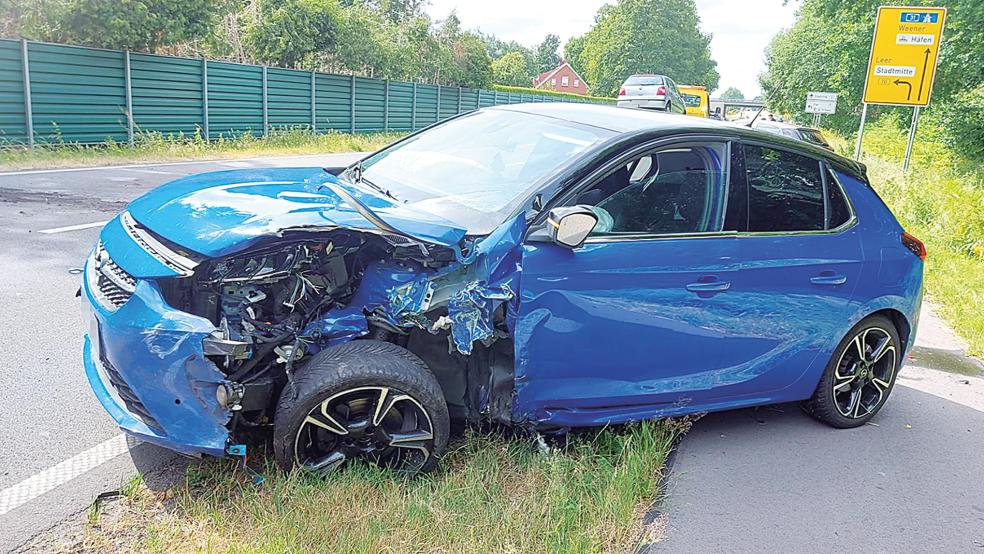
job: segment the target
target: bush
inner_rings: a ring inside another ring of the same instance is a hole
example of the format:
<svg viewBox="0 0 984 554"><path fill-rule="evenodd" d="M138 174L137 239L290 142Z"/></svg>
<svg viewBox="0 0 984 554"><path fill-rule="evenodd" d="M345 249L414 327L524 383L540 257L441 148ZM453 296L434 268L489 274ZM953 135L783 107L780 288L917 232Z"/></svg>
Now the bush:
<svg viewBox="0 0 984 554"><path fill-rule="evenodd" d="M975 159L984 159L984 83L976 88L958 93L952 100L937 106L940 117L940 122L947 145L966 156Z"/></svg>
<svg viewBox="0 0 984 554"><path fill-rule="evenodd" d="M613 98L591 96L585 95L579 95L568 93L524 87L520 87L500 85L494 85L490 88L495 91L528 94L533 94L573 99L578 99L592 102L615 103L617 99Z"/></svg>

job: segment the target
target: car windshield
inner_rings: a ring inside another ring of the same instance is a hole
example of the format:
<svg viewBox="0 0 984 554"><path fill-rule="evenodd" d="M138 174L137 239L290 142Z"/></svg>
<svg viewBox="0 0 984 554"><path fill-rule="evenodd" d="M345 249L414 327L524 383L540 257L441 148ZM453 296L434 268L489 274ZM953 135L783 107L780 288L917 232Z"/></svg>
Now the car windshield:
<svg viewBox="0 0 984 554"><path fill-rule="evenodd" d="M544 116L503 109L475 111L451 120L371 156L362 163L361 179L390 193L399 201L442 217L476 235L487 234L503 222L533 190L535 185L588 147L613 135L612 131ZM359 177L350 170L346 176L355 180Z"/></svg>
<svg viewBox="0 0 984 554"><path fill-rule="evenodd" d="M663 79L661 76L649 75L635 75L628 78L628 80L623 84L633 86L637 86L658 85L663 84Z"/></svg>

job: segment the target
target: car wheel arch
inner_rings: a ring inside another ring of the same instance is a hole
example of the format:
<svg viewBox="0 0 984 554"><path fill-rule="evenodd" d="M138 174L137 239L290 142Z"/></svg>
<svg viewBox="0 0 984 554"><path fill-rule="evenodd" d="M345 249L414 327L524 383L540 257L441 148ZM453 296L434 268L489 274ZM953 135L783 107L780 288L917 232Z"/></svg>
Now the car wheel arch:
<svg viewBox="0 0 984 554"><path fill-rule="evenodd" d="M902 347L906 348L908 344L912 327L907 317L900 311L894 308L883 308L865 315L861 320L874 316L880 315L885 317L891 321L895 327L895 329L899 336Z"/></svg>

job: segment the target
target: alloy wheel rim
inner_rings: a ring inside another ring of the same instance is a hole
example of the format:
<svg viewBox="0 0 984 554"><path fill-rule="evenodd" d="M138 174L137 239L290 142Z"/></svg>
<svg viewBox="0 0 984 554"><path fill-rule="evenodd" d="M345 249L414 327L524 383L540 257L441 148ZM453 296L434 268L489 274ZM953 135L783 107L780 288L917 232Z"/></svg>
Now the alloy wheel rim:
<svg viewBox="0 0 984 554"><path fill-rule="evenodd" d="M839 414L850 419L858 419L866 417L873 413L883 401L893 381L897 365L897 351L891 333L877 326L861 330L851 341L842 354L835 369L832 387L834 403Z"/></svg>
<svg viewBox="0 0 984 554"><path fill-rule="evenodd" d="M364 459L381 466L411 472L419 470L431 456L434 441L433 426L429 415L420 403L408 394L392 387L368 386L349 389L326 398L309 411L298 429L294 446L295 465L310 471L325 473L336 469L349 459Z"/></svg>

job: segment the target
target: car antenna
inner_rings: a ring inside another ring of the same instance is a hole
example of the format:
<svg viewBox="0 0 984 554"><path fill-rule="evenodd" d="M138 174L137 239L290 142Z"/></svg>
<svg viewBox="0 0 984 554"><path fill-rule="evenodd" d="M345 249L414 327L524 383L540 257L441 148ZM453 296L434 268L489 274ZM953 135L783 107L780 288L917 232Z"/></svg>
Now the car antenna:
<svg viewBox="0 0 984 554"><path fill-rule="evenodd" d="M758 111L753 117L751 121L750 121L745 125L750 128L751 128L758 116L764 111L765 107L766 106L761 106Z"/></svg>

